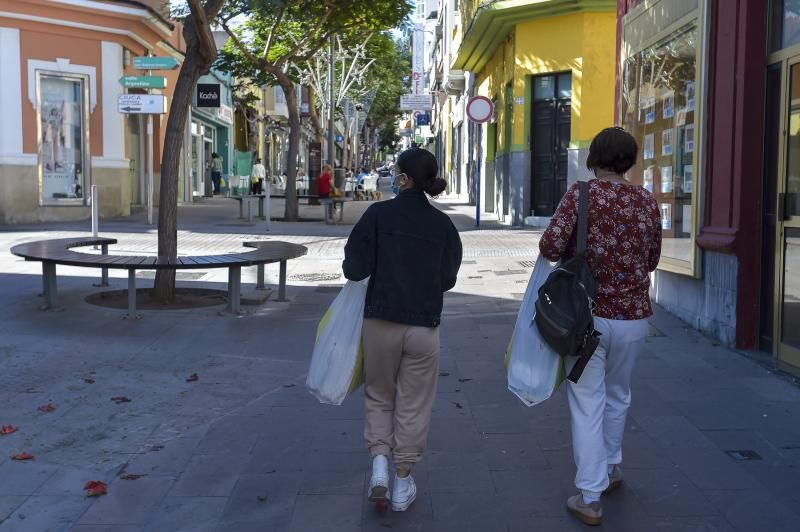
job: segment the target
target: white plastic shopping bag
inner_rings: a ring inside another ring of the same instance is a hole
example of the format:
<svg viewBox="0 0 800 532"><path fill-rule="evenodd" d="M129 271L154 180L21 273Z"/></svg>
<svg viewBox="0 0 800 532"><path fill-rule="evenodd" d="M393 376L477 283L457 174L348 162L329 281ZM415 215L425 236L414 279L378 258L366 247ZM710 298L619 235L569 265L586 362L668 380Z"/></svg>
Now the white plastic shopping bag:
<svg viewBox="0 0 800 532"><path fill-rule="evenodd" d="M306 385L310 392L322 403L340 405L349 393L358 388L363 383L363 354L361 346L361 337L364 308L368 282L368 278L360 282L348 281L336 297L318 325L317 334Z"/></svg>
<svg viewBox="0 0 800 532"><path fill-rule="evenodd" d="M506 363L508 387L526 406L532 406L548 399L564 379L564 370L562 357L550 348L541 336L533 320L539 289L548 277L554 265L541 255L537 260L521 305L510 344L506 353Z"/></svg>

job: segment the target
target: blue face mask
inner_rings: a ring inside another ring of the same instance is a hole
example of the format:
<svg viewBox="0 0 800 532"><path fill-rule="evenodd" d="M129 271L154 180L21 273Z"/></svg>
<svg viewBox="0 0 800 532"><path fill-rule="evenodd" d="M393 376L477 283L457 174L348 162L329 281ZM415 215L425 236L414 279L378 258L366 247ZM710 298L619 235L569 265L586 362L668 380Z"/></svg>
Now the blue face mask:
<svg viewBox="0 0 800 532"><path fill-rule="evenodd" d="M398 195L400 191L399 187L396 182L397 176L393 175L392 173L391 180L391 189L394 195Z"/></svg>

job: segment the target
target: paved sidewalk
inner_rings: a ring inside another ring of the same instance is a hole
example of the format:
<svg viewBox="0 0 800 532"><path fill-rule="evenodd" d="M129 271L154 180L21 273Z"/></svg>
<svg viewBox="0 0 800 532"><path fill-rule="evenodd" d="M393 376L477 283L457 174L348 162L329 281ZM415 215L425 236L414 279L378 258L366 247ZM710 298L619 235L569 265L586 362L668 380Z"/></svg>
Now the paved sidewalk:
<svg viewBox="0 0 800 532"><path fill-rule="evenodd" d="M59 268L62 312L38 312L35 294L41 288L40 266L18 260L6 251L15 242L76 232L78 224L0 230L0 368L0 424L19 426L19 433L0 437L0 532L15 531L379 531L544 531L585 530L563 510L574 476L564 389L542 405L526 409L506 388L502 359L535 256L538 232L500 228L490 219L485 230L472 231L468 208L449 201L441 204L462 229L466 257L457 287L446 297L441 370L428 454L415 473L421 495L405 514L376 514L365 498L369 462L362 443L363 407L359 391L338 408L318 404L303 388L317 322L338 289L342 248L350 227L307 222L274 226L269 235L255 227L222 225L239 208L213 199L210 205L182 208L180 246L184 253L233 251L255 235L307 244L310 255L290 263L289 303L268 302L240 318L220 318L215 308L190 311L146 312L139 322L121 321L122 312L89 306L82 298L99 290L91 286L93 270ZM637 367L625 451L626 486L606 500L604 529L618 531L764 531L797 530L800 497L800 389L739 354L712 343L661 310L652 320L653 334ZM103 222L104 235L120 237L120 249L142 253L155 252L155 234L141 232L140 220ZM108 495L88 500L82 489L87 479L108 482ZM198 283L222 289L225 273L211 270ZM28 463L9 459L23 450L36 456ZM50 401L57 409L44 414L36 408ZM122 278L112 278L113 288L124 287ZM364 205L347 205L354 216ZM123 480L124 474L145 475L135 480ZM111 402L120 395L131 402ZM185 380L197 372L198 382Z"/></svg>

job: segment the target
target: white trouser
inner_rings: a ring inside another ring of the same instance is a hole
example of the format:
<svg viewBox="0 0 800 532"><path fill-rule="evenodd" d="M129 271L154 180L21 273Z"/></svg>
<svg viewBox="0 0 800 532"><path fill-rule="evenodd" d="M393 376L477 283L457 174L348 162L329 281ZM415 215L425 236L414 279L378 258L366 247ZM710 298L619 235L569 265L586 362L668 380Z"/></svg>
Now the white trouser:
<svg viewBox="0 0 800 532"><path fill-rule="evenodd" d="M648 320L612 320L594 317L594 327L601 334L599 346L591 358L577 384L569 383L567 392L571 416L574 457L577 468L575 485L588 498L597 499L608 486L608 466L622 463L622 445L627 413L631 402L630 384L632 371L637 358L642 349L648 333Z"/></svg>

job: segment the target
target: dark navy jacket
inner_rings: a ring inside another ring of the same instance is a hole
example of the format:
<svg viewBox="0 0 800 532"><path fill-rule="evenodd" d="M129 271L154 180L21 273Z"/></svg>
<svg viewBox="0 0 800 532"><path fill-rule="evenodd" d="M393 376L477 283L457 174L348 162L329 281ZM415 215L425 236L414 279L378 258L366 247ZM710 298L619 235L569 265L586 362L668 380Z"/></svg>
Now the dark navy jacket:
<svg viewBox="0 0 800 532"><path fill-rule="evenodd" d="M440 324L444 293L455 286L462 257L462 246L458 232L448 216L430 204L423 191L413 189L400 193L396 198L371 205L353 229L346 245L343 271L346 278L355 281L370 277L365 306L365 318L374 318L408 325L434 328Z"/></svg>

